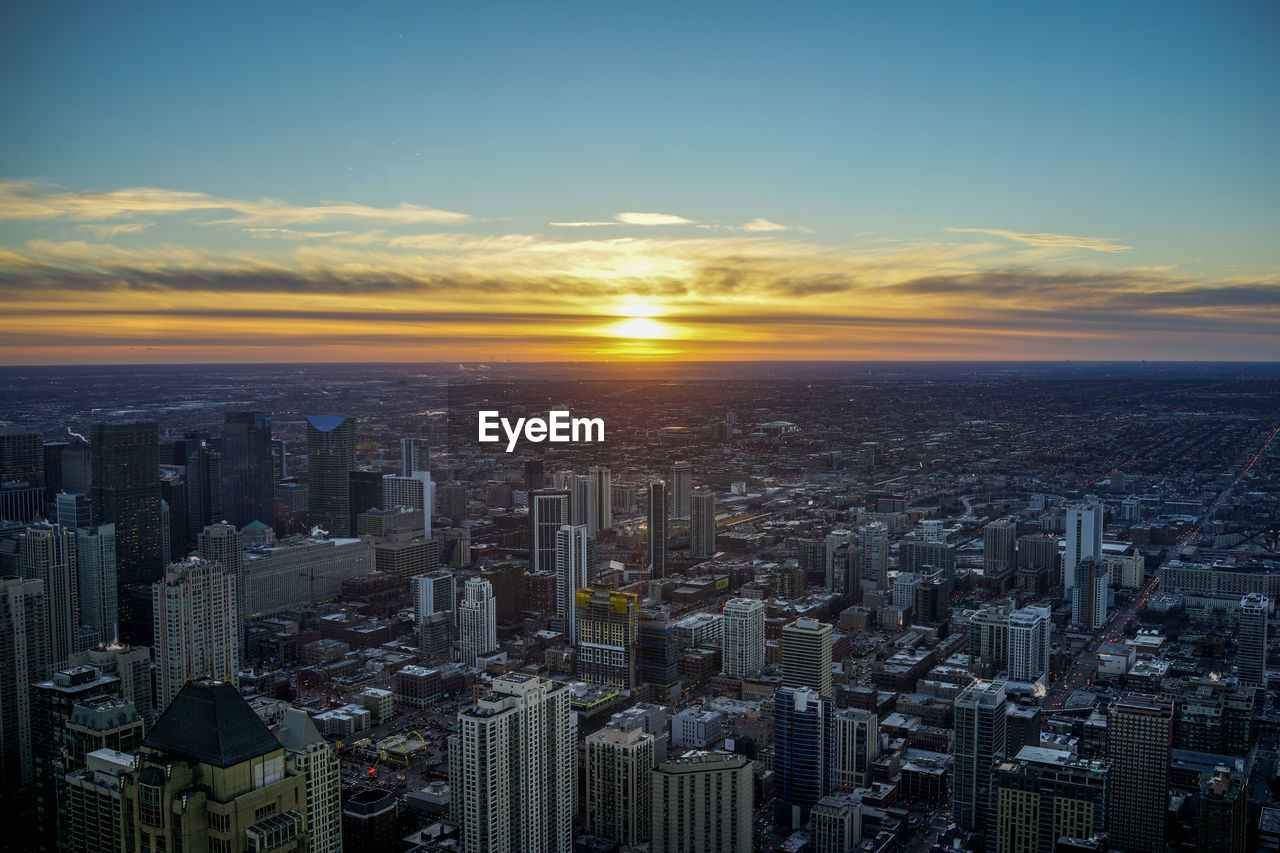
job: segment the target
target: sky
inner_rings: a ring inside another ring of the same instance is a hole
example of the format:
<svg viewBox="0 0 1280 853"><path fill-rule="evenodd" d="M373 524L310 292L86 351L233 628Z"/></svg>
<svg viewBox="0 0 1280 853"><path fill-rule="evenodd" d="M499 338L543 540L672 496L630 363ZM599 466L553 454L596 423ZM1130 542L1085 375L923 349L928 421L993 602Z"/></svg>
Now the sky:
<svg viewBox="0 0 1280 853"><path fill-rule="evenodd" d="M1273 3L634 3L106 4L54 2L7 7L0 44L0 364L367 361L528 361L869 359L1280 360L1280 7Z"/></svg>

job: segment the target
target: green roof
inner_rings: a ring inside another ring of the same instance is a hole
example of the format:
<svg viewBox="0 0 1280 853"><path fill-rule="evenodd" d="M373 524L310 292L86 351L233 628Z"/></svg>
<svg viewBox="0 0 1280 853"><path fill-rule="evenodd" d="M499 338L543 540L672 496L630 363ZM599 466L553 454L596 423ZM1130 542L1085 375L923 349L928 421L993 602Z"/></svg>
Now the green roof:
<svg viewBox="0 0 1280 853"><path fill-rule="evenodd" d="M163 712L144 741L144 746L179 757L223 768L229 767L282 748L280 743L230 682L202 680L187 683Z"/></svg>

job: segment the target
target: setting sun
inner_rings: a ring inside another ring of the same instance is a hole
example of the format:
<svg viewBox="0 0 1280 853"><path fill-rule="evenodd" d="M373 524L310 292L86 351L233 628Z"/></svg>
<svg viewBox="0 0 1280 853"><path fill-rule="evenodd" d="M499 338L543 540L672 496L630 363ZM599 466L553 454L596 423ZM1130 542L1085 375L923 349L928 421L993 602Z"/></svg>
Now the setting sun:
<svg viewBox="0 0 1280 853"><path fill-rule="evenodd" d="M671 328L662 323L644 316L633 316L621 321L613 326L612 331L616 336L621 337L644 339L663 339L672 337Z"/></svg>

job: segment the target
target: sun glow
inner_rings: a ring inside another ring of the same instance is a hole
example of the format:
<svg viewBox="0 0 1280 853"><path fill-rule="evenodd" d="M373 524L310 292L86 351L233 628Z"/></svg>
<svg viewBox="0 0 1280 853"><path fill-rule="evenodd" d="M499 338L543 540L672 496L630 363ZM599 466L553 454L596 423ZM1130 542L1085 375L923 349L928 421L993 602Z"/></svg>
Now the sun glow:
<svg viewBox="0 0 1280 853"><path fill-rule="evenodd" d="M611 331L615 336L636 339L663 339L671 337L671 328L649 317L633 316L619 322L612 326Z"/></svg>

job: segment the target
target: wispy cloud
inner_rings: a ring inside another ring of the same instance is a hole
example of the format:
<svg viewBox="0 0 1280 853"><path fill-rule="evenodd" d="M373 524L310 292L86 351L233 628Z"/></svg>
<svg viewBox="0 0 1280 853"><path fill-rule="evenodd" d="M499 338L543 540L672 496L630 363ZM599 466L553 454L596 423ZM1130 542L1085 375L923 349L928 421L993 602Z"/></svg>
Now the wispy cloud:
<svg viewBox="0 0 1280 853"><path fill-rule="evenodd" d="M109 239L127 233L139 233L151 227L155 223L147 222L135 222L129 223L88 224L77 226L82 230L86 231L102 239Z"/></svg>
<svg viewBox="0 0 1280 853"><path fill-rule="evenodd" d="M617 225L617 222L609 221L553 221L547 224L554 227L571 228L597 227L612 226Z"/></svg>
<svg viewBox="0 0 1280 853"><path fill-rule="evenodd" d="M1084 249L1099 252L1121 252L1129 250L1130 246L1119 244L1109 239L1084 237L1040 232L1023 232L1001 229L946 227L946 231L958 233L977 233L996 236L1033 246L1066 249Z"/></svg>
<svg viewBox="0 0 1280 853"><path fill-rule="evenodd" d="M615 215L614 219L621 224L645 226L678 225L694 224L694 221L681 216L670 214L646 212L622 212Z"/></svg>
<svg viewBox="0 0 1280 853"><path fill-rule="evenodd" d="M741 230L748 232L774 232L791 230L790 226L777 223L768 220L761 217L757 217L742 226Z"/></svg>

